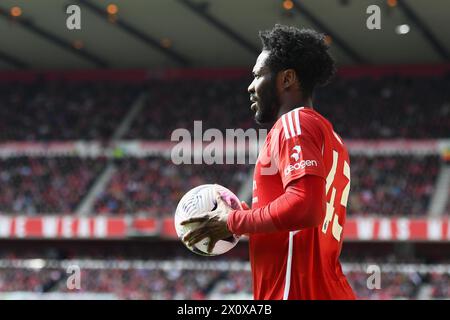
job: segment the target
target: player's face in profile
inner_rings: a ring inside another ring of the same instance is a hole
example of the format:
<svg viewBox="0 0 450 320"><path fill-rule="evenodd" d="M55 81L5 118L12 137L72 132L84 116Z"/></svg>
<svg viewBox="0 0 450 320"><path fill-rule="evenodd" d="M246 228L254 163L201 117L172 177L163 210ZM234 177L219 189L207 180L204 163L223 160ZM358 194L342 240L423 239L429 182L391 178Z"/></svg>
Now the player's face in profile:
<svg viewBox="0 0 450 320"><path fill-rule="evenodd" d="M276 85L276 76L266 65L266 61L270 52L267 51L262 51L258 57L255 65L253 69L253 74L254 78L247 91L250 93L250 99L252 103L251 108L255 113L255 121L259 124L268 124L276 121L279 106Z"/></svg>

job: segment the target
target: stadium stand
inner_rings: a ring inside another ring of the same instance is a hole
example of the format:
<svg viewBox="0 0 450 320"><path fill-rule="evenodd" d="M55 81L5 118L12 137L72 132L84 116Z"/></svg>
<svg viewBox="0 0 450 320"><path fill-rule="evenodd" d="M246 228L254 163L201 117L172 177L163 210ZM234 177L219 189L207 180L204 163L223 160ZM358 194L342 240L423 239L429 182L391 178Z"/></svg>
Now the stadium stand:
<svg viewBox="0 0 450 320"><path fill-rule="evenodd" d="M228 128L239 128L246 129L254 126L249 107L249 97L246 89L249 83L249 78L230 80L197 80L193 82L187 82L183 80L152 82L148 85L149 98L143 111L134 121L126 135L126 139L161 140L169 140L174 129L185 128L193 133L193 121L202 120L203 131L209 128L216 128L223 131Z"/></svg>
<svg viewBox="0 0 450 320"><path fill-rule="evenodd" d="M247 262L228 260L214 262L204 265L187 260L146 261L128 260L83 260L63 261L9 260L9 266L2 266L0 276L0 291L4 297L9 293L18 292L25 296L30 293L39 294L57 294L61 299L72 291L67 285L70 276L64 268L70 263L82 263L80 288L74 291L77 296L101 294L109 295L113 299L200 300L209 299L250 299L252 290L250 269ZM379 284L372 290L367 286L368 276L364 269L369 265L367 261L363 263L343 263L349 282L360 300L372 299L381 300L401 299L448 298L449 280L447 273L433 270L433 266L416 264L400 264L390 263L381 265L381 268L393 269L382 273ZM427 291L428 296L424 296L423 291ZM11 267L13 261L15 261L15 267Z"/></svg>
<svg viewBox="0 0 450 320"><path fill-rule="evenodd" d="M333 123L336 131L345 138L360 139L405 138L414 139L447 138L450 131L450 99L449 95L450 81L450 74L439 76L421 76L413 77L403 76L363 77L355 79L337 78L335 82L319 91L317 98L318 110Z"/></svg>
<svg viewBox="0 0 450 320"><path fill-rule="evenodd" d="M126 139L156 140L168 139L175 128L192 129L194 120L203 120L203 129L249 128L254 126L249 107L249 96L246 89L250 79L246 77L236 79L187 81L183 80L152 80L145 85L129 83L80 82L40 80L35 82L6 84L0 89L0 103L10 108L0 107L0 141L17 140L49 140L108 139L128 111L131 103L141 91L148 92L149 96L144 109L135 120L126 134ZM360 139L404 138L414 139L447 138L450 128L449 75L439 76L406 77L402 76L386 76L378 78L354 78L339 77L331 84L317 93L316 108L335 125L335 129L343 138Z"/></svg>
<svg viewBox="0 0 450 320"><path fill-rule="evenodd" d="M105 161L100 158L92 159L83 159L75 157L36 158L32 157L20 157L1 160L0 175L0 211L5 213L33 215L48 213L68 214L73 213L95 179L105 165Z"/></svg>
<svg viewBox="0 0 450 320"><path fill-rule="evenodd" d="M130 254L125 256L96 248L68 251L62 254L31 248L27 254L0 251L0 297L38 298L50 294L63 297L119 299L251 299L251 280L247 262L237 261L237 271L232 260L224 263L197 257L193 264L182 264L188 252L181 244L179 250L167 250L174 237L167 230L178 200L190 188L203 183L218 183L226 186L237 193L251 177L251 165L174 165L169 158L167 141L175 128L186 128L192 132L193 120L203 120L203 128L255 128L249 108L246 76L234 79L170 80L152 79L144 85L139 83L50 81L45 79L29 83L8 83L0 89L0 220L0 235L26 236L17 230L18 220L4 220L9 218L52 216L82 218L122 217L126 231L135 215L155 219L156 225L147 237L167 241L148 245L160 253L159 260L152 261L129 247ZM426 224L437 181L443 166L441 152L450 131L450 77L446 75L417 77L391 76L352 78L339 76L333 84L318 91L316 108L333 123L350 147L352 182L348 212L354 229L351 240L371 246L371 238L364 238L368 225L357 225L358 221L373 217L380 218L372 227L379 240L383 235L383 222L417 218L405 237L400 223L388 230L398 234L395 241L415 234L416 239L449 239L448 223ZM411 253L406 262L414 265L414 273L400 268L401 261L387 259L390 250L385 249L386 256L375 263L388 264L393 270L384 272L380 290L368 290L366 283L367 279L366 264L374 261L362 256L345 264L349 281L360 299L449 299L448 263L431 259L424 264ZM93 260L82 268L82 290L68 290L65 259ZM148 94L143 107L135 116L118 141L111 139L127 117L136 98L144 92ZM65 223L42 222L43 237L49 237L49 226L71 238L76 232L63 233ZM93 231L99 238L105 237L104 220L99 220ZM91 197L90 211L80 214L75 211ZM450 204L448 200L442 213L433 218L450 215ZM131 233L124 232L122 238L111 238L127 244ZM217 263L201 270L201 263L206 261ZM434 267L441 262L444 267L437 272ZM111 167L110 176L104 174ZM81 220L75 224L80 229Z"/></svg>
<svg viewBox="0 0 450 320"><path fill-rule="evenodd" d="M12 141L23 140L27 141L76 140L108 140L127 112L132 102L137 96L141 89L139 85L116 82L111 83L107 82L54 81L39 79L30 83L8 83L0 85L0 141Z"/></svg>
<svg viewBox="0 0 450 320"><path fill-rule="evenodd" d="M105 190L98 196L94 208L94 212L119 214L134 213L145 213L152 216L172 215L179 200L186 191L201 184L212 184L216 183L227 186L236 192L243 182L249 169L248 165L174 165L169 159L161 158L146 158L142 159L122 159L117 162L118 168L117 172L111 179Z"/></svg>
<svg viewBox="0 0 450 320"><path fill-rule="evenodd" d="M351 158L352 182L352 192L350 198L349 215L369 215L396 216L422 216L427 214L430 198L433 193L440 164L440 160L438 156L427 156L423 157L411 156L383 156L379 157L353 156Z"/></svg>

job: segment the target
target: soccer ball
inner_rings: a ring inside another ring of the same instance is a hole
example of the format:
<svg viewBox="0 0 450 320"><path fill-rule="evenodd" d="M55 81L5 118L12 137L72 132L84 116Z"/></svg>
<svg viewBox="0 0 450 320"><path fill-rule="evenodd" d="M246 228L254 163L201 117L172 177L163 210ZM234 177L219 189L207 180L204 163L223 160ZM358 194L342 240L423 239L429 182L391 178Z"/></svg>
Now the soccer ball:
<svg viewBox="0 0 450 320"><path fill-rule="evenodd" d="M215 190L218 190L223 200L232 208L237 210L242 209L241 203L236 195L228 189L220 185L206 184L194 188L187 192L182 198L178 204L175 214L175 218L174 221L177 234L181 241L186 233L198 227L202 223L192 223L185 225L180 225L181 222L193 217L200 216L205 213L215 210L217 206L216 195ZM227 239L220 240L216 243L211 253L208 253L207 249L210 240L209 238L205 238L190 248L184 241L182 241L188 249L197 254L207 256L214 256L222 254L230 250L236 245L239 240L239 236L234 235Z"/></svg>

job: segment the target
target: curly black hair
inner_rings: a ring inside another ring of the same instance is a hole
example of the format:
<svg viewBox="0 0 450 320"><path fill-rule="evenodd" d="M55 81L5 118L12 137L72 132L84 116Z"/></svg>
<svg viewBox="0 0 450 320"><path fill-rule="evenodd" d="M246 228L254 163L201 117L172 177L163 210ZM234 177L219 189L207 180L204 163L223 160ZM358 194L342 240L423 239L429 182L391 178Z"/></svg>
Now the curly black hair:
<svg viewBox="0 0 450 320"><path fill-rule="evenodd" d="M335 74L335 63L328 51L329 47L324 40L325 35L314 30L310 29L299 29L295 27L276 24L272 30L259 31L259 37L261 38L263 49L269 51L269 55L266 63L270 70L276 74L280 71L288 69L294 69L300 82L300 86L303 94L308 97L312 96L313 91L316 86L322 86L327 84Z"/></svg>

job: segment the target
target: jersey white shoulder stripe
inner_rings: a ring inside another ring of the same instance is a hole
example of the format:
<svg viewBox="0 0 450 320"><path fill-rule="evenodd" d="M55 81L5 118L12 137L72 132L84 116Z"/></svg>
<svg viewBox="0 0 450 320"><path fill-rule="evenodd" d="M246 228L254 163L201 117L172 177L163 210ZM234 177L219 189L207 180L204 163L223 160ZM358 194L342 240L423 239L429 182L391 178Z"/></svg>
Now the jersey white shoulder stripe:
<svg viewBox="0 0 450 320"><path fill-rule="evenodd" d="M295 119L295 123L297 131L297 135L300 135L301 133L300 119L299 114L299 109L295 109L294 111Z"/></svg>
<svg viewBox="0 0 450 320"><path fill-rule="evenodd" d="M281 118L282 118L283 129L285 134L285 138L288 139L301 135L300 113L301 108L296 108L298 109L291 110L290 112L283 114Z"/></svg>
<svg viewBox="0 0 450 320"><path fill-rule="evenodd" d="M285 136L286 139L289 139L290 137L287 127L286 118L286 114L284 114L283 116L282 114L282 119L283 129Z"/></svg>
<svg viewBox="0 0 450 320"><path fill-rule="evenodd" d="M290 129L291 137L297 136L296 135L295 131L294 129L292 116L292 112L291 112L287 113L287 115Z"/></svg>

